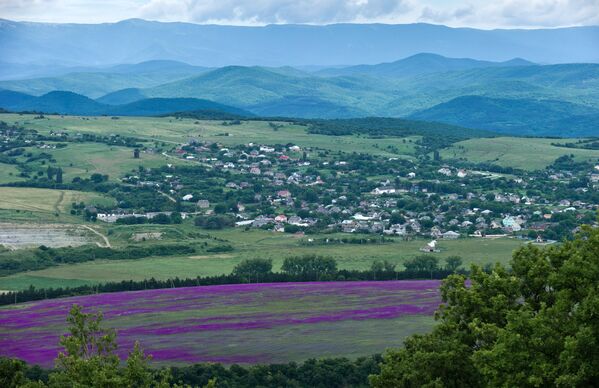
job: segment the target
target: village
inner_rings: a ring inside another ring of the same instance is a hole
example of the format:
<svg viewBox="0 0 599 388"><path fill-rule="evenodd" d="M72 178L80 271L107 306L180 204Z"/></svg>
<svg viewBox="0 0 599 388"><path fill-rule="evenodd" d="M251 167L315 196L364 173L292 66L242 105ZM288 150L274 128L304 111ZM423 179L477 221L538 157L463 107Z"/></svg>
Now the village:
<svg viewBox="0 0 599 388"><path fill-rule="evenodd" d="M277 232L298 233L335 232L376 234L409 238L419 236L435 239L454 239L462 237L493 237L509 235L541 242L558 240L575 232L578 225L584 222L592 224L597 210L596 191L599 186L599 165L589 165L539 171L511 171L507 173L487 171L462 163L449 163L427 159L404 159L337 153L315 149L304 149L292 144L280 145L248 144L228 148L217 143L193 140L168 152L190 163L184 167L170 165L161 169L145 170L123 177L124 182L168 196L183 216L216 217L229 220L222 225L243 228L260 228ZM558 191L543 183L545 179L560 186ZM104 214L98 214L98 220L109 221ZM132 216L124 210L118 217ZM157 209L147 214L150 219Z"/></svg>
<svg viewBox="0 0 599 388"><path fill-rule="evenodd" d="M139 222L172 223L195 216L198 227L218 227L257 228L279 232L308 234L337 232L395 236L407 239L418 237L434 239L479 238L503 236L514 236L539 242L560 240L573 234L581 223L593 224L598 206L599 164L575 162L566 155L545 170L531 171L504 169L489 165L477 165L458 160L442 160L437 153L407 158L386 157L302 147L295 144L267 144L249 143L229 146L195 138L172 148L157 148L134 138L51 132L49 137L3 125L0 129L1 146L8 158L28 158L19 165L24 170L21 174L43 182L45 175L56 180L58 171L53 171L51 155L44 152L66 147L69 142L91 141L129 147L132 157L142 160L149 155L160 153L179 163L170 163L158 168L141 168L126 174L110 192L118 204L110 208L76 205L71 212L90 219L110 223L130 223ZM76 179L79 185L107 184L108 176L93 176L88 179ZM32 161L40 161L40 168L35 174L30 166ZM37 154L26 151L33 148L39 150Z"/></svg>

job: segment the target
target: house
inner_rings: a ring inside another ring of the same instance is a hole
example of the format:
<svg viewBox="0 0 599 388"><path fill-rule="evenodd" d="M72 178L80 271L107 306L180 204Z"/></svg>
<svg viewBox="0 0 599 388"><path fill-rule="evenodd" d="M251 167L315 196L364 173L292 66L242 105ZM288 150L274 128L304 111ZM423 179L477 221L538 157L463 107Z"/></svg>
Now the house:
<svg viewBox="0 0 599 388"><path fill-rule="evenodd" d="M457 176L460 178L463 178L467 176L467 172L465 170L461 169L457 172Z"/></svg>
<svg viewBox="0 0 599 388"><path fill-rule="evenodd" d="M191 201L189 200L193 199L193 195L191 194L187 194L188 195L184 195L182 198L183 201Z"/></svg>
<svg viewBox="0 0 599 388"><path fill-rule="evenodd" d="M281 198L290 198L291 196L291 195L290 191L286 190L281 190L277 192L277 196Z"/></svg>
<svg viewBox="0 0 599 388"><path fill-rule="evenodd" d="M452 231L448 231L442 234L443 239L456 239L460 237L460 234L456 232Z"/></svg>
<svg viewBox="0 0 599 388"><path fill-rule="evenodd" d="M445 167L441 168L437 171L437 172L446 176L451 176L452 174L451 170L449 168Z"/></svg>
<svg viewBox="0 0 599 388"><path fill-rule="evenodd" d="M274 219L275 222L280 223L287 222L287 217L283 214L276 216Z"/></svg>
<svg viewBox="0 0 599 388"><path fill-rule="evenodd" d="M397 191L396 190L395 188L388 187L385 187L381 188L375 188L371 193L375 195L392 194L393 194Z"/></svg>
<svg viewBox="0 0 599 388"><path fill-rule="evenodd" d="M516 220L511 216L506 216L502 221L503 226L507 228L510 228L517 224Z"/></svg>
<svg viewBox="0 0 599 388"><path fill-rule="evenodd" d="M252 167L250 170L250 173L254 175L260 175L261 173L261 172L260 168L256 167Z"/></svg>
<svg viewBox="0 0 599 388"><path fill-rule="evenodd" d="M442 237L442 233L438 227L437 226L433 226L431 229L430 235L433 239L437 239Z"/></svg>
<svg viewBox="0 0 599 388"><path fill-rule="evenodd" d="M210 207L210 204L208 200L198 200L197 204L195 205L199 208L205 209Z"/></svg>

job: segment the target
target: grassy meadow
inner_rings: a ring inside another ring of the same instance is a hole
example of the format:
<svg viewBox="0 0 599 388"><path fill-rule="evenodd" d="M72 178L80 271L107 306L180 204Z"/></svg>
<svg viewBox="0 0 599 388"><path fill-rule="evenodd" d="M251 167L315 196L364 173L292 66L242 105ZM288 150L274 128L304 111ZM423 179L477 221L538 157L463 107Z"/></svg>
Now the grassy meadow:
<svg viewBox="0 0 599 388"><path fill-rule="evenodd" d="M300 255L313 254L334 257L337 261L340 269L367 270L374 260L387 260L398 265L398 270L405 260L421 254L419 250L428 240L405 241L398 239L393 242L381 244L359 245L350 244L312 245L302 244L299 238L293 235L257 230L244 231L239 229L219 231L210 231L210 236L227 240L234 248L232 252L213 254L200 252L196 254L184 256L154 257L137 260L99 260L76 264L63 265L35 271L30 271L0 278L0 290L15 290L27 288L32 284L38 287L54 287L101 283L109 281L134 280L141 280L153 277L158 279L179 278L225 274L230 273L237 264L244 259L253 258L268 258L273 260L273 270L278 271L286 257ZM481 265L498 262L505 264L509 262L513 251L522 245L521 241L509 238L493 239L468 239L440 241L439 245L441 252L434 255L442 261L445 257L456 255L462 256L466 267L473 263ZM107 227L99 223L93 226L108 237L113 247L123 247L131 243L131 238L134 234L160 231L164 231L164 238L159 242L164 243L171 241L185 242L191 245L198 244L207 240L194 237L194 227L190 225L172 226L116 226L111 232L107 232ZM153 244L157 241L145 241L140 244Z"/></svg>
<svg viewBox="0 0 599 388"><path fill-rule="evenodd" d="M527 170L543 169L562 156L572 154L577 160L599 159L599 150L575 149L555 146L550 143L558 143L562 140L554 139L534 138L497 137L499 138L487 138L471 139L457 143L441 151L441 157L454 159L461 158L477 163L483 162L496 164L505 167L512 167Z"/></svg>
<svg viewBox="0 0 599 388"><path fill-rule="evenodd" d="M84 192L71 190L60 190L36 188L6 187L0 187L0 209L12 211L39 213L45 213L60 214L68 212L73 202L84 202L90 204L113 203L112 199L101 195L97 193ZM0 216L0 221L4 218Z"/></svg>

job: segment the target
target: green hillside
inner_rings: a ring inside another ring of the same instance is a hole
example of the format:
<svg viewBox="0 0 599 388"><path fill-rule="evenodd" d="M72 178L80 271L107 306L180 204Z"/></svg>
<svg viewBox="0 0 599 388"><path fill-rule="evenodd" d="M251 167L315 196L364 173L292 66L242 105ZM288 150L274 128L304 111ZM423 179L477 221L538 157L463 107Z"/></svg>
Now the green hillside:
<svg viewBox="0 0 599 388"><path fill-rule="evenodd" d="M401 78L414 76L424 74L464 70L477 68L496 67L519 66L528 66L534 63L518 58L503 62L482 61L469 58L448 58L440 55L428 53L421 53L397 61L372 65L362 65L337 68L329 68L318 71L316 74L323 76L362 75L367 75L381 77L392 77Z"/></svg>
<svg viewBox="0 0 599 388"><path fill-rule="evenodd" d="M546 100L542 101L526 99L503 99L475 96L462 96L409 116L415 119L441 122L469 127L486 129L506 133L513 133L518 132L526 135L549 136L568 136L572 137L589 135L589 129L599 127L599 110L587 106L574 104L562 101Z"/></svg>
<svg viewBox="0 0 599 388"><path fill-rule="evenodd" d="M135 73L133 72L125 73L96 72L92 73L85 72L79 73L73 73L58 77L49 77L21 80L0 81L0 88L12 90L39 96L55 90L62 90L69 91L87 96L91 98L97 98L114 91L127 88L147 88L155 86L178 79L189 77L193 72L185 71L180 73L164 72L157 71L152 73Z"/></svg>

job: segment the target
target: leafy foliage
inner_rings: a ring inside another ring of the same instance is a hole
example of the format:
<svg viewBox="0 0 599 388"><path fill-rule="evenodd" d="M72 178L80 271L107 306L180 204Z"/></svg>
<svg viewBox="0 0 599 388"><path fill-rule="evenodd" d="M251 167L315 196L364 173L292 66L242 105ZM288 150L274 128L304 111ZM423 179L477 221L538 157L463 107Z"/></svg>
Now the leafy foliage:
<svg viewBox="0 0 599 388"><path fill-rule="evenodd" d="M445 303L438 313L439 324L432 333L409 338L404 349L391 351L386 354L380 374L371 377L372 387L440 387L511 386L526 387L580 387L593 386L599 378L599 322L596 318L599 295L597 280L599 276L599 230L586 227L577 238L558 247L542 249L530 245L522 248L514 254L511 272L498 265L489 274L474 265L468 281L464 275L451 275L442 285L442 296Z"/></svg>

